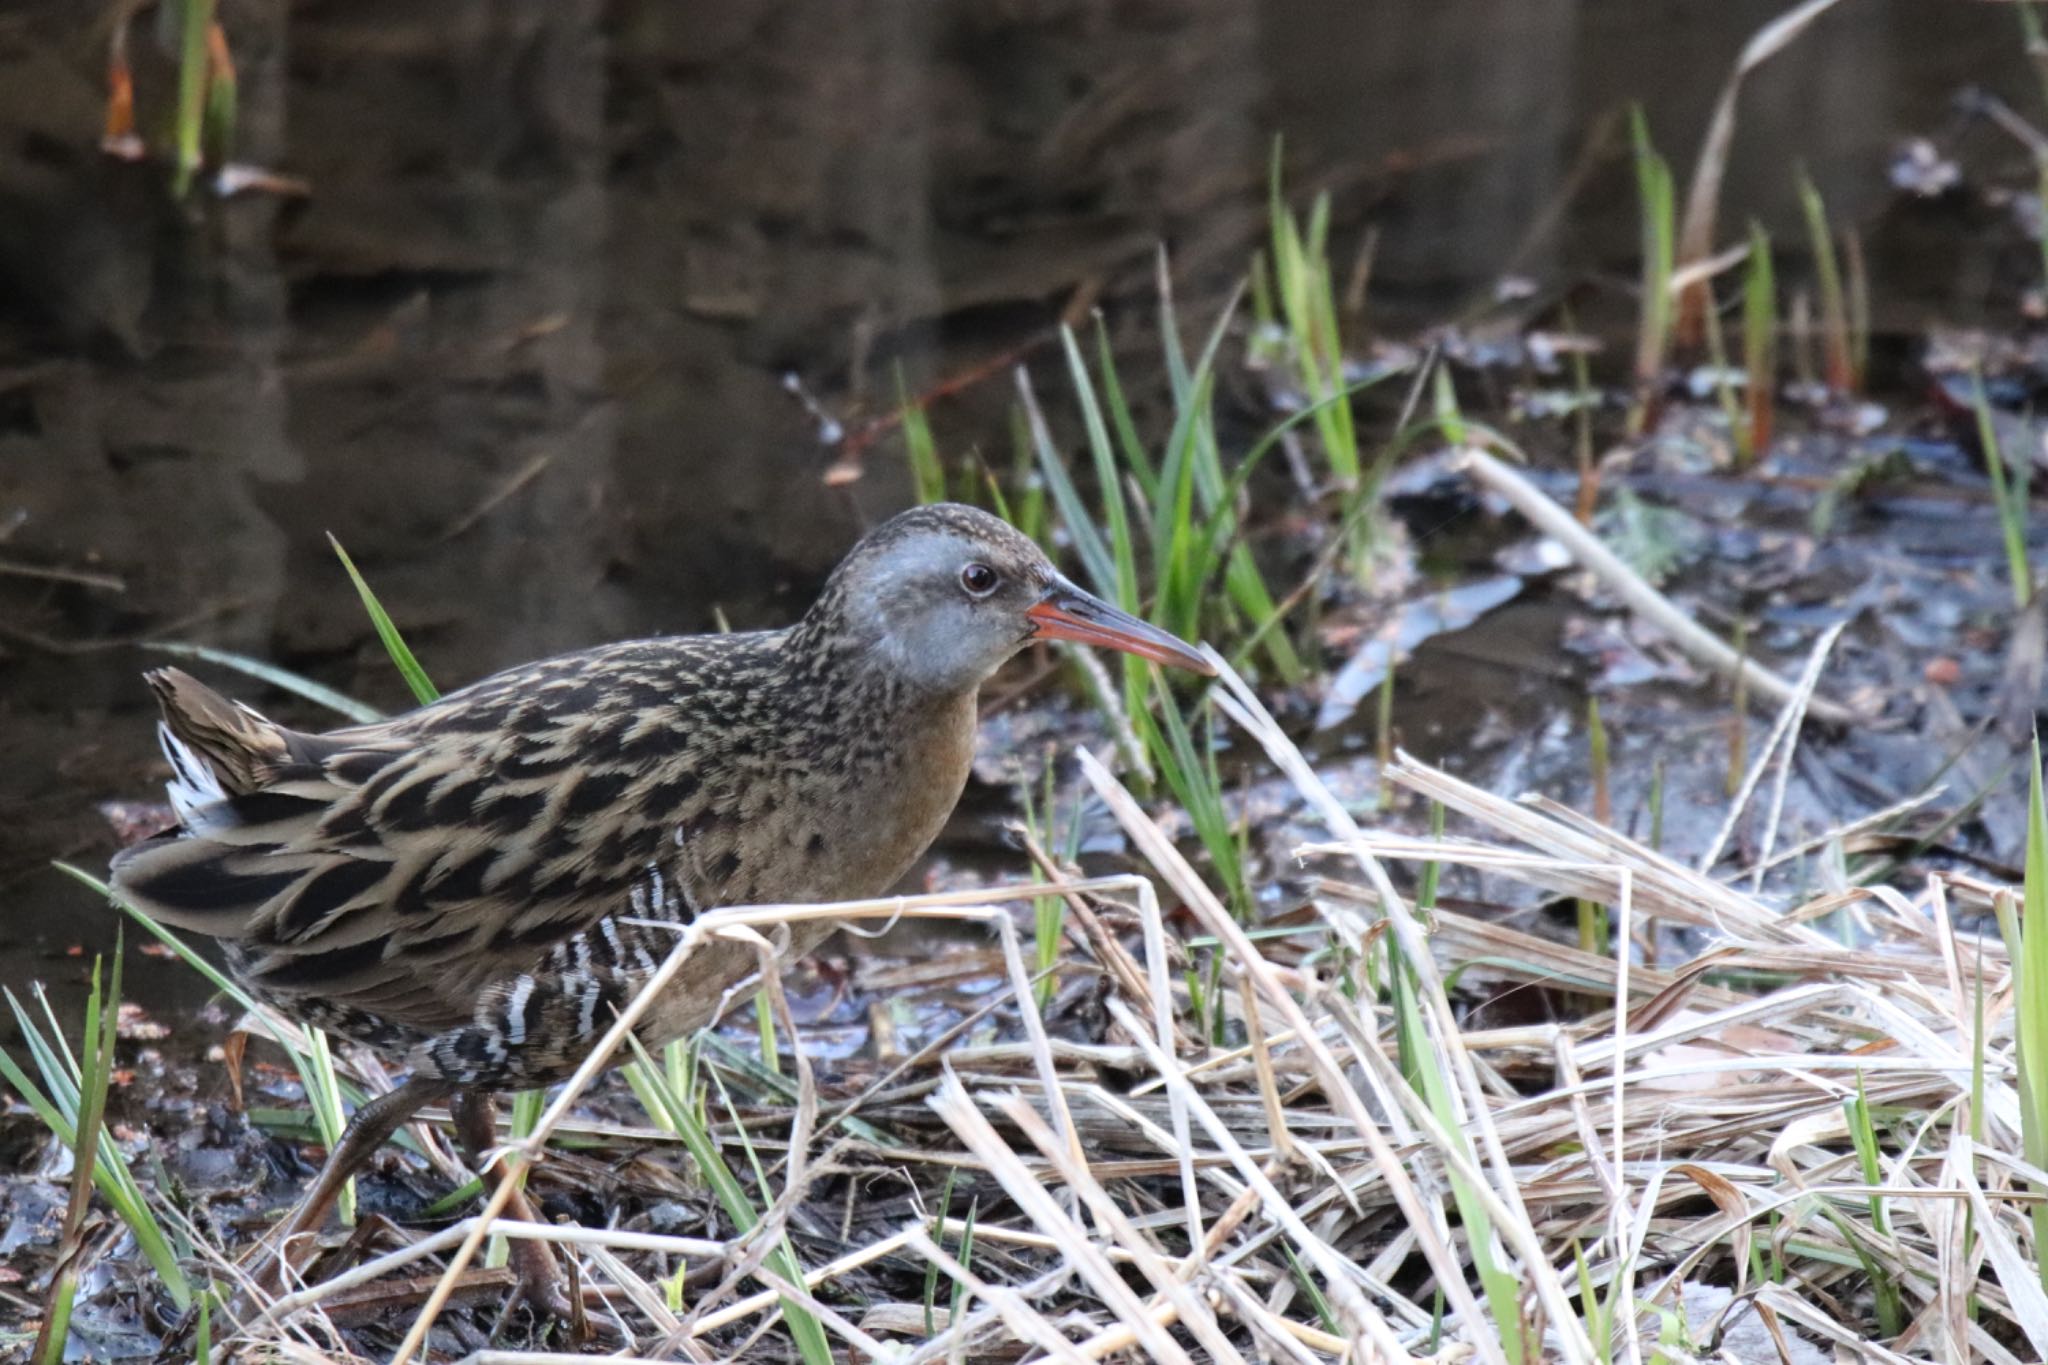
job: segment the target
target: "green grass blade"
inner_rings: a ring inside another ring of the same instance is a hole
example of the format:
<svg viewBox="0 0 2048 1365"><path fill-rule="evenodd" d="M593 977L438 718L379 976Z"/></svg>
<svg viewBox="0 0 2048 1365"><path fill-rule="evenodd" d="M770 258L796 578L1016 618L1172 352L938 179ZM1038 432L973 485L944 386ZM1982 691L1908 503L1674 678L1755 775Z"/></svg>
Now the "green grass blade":
<svg viewBox="0 0 2048 1365"><path fill-rule="evenodd" d="M835 1365L829 1341L815 1315L786 1296L781 1299L782 1308L801 1356L807 1365ZM759 1187L767 1190L767 1178L746 1125L741 1123L718 1070L713 1068L710 1075L720 1090L721 1098L733 1120L736 1133ZM764 1263L792 1285L803 1286L805 1282L802 1266L787 1236L783 1234L764 1258Z"/></svg>
<svg viewBox="0 0 2048 1365"><path fill-rule="evenodd" d="M1778 322L1775 279L1770 238L1759 222L1751 221L1748 264L1743 287L1743 362L1746 370L1745 417L1737 450L1744 466L1754 462L1769 445L1775 419Z"/></svg>
<svg viewBox="0 0 2048 1365"><path fill-rule="evenodd" d="M1655 149L1641 105L1631 110L1631 129L1640 217L1641 251L1640 311L1635 362L1636 402L1629 419L1629 431L1639 435L1650 418L1668 360L1674 305L1670 285L1674 267L1676 233L1674 185L1668 163Z"/></svg>
<svg viewBox="0 0 2048 1365"><path fill-rule="evenodd" d="M143 1254L181 1311L191 1303L192 1291L176 1253L130 1169L102 1123L84 1124L86 1102L78 1081L83 1072L64 1044L61 1029L46 1034L11 991L1 991L14 1015L24 1043L41 1077L40 1086L4 1050L0 1050L0 1075L77 1160L89 1162L93 1186L129 1228ZM80 1135L91 1137L95 1151L90 1157L79 1151ZM101 1038L111 1040L111 1024L101 1026ZM47 1016L49 1005L37 987Z"/></svg>
<svg viewBox="0 0 2048 1365"><path fill-rule="evenodd" d="M2033 583L2026 543L2027 498L2024 484L2013 472L2025 461L2008 462L1980 371L1973 376L1973 407L1979 441L1998 512L2015 606L2023 612L2031 602Z"/></svg>
<svg viewBox="0 0 2048 1365"><path fill-rule="evenodd" d="M1192 733L1163 675L1155 671L1152 679L1161 725L1146 707L1136 708L1131 718L1180 805L1186 812L1239 921L1248 919L1251 905L1241 852L1228 812L1213 751L1198 752Z"/></svg>
<svg viewBox="0 0 2048 1365"><path fill-rule="evenodd" d="M1077 399L1082 409L1084 428L1094 465L1100 499L1108 528L1115 575L1112 600L1125 611L1138 613L1140 605L1135 546L1126 498L1102 411L1086 363L1070 328L1061 328L1061 337Z"/></svg>
<svg viewBox="0 0 2048 1365"><path fill-rule="evenodd" d="M649 1055L637 1037L629 1034L627 1039L639 1068L639 1079L633 1083L636 1093L654 1101L649 1113L680 1138L714 1194L742 1237L753 1230L761 1218L758 1210L734 1174L693 1103L670 1085L668 1073ZM821 1324L807 1309L785 1297L780 1302L805 1365L832 1365L833 1355ZM803 1285L807 1281L786 1236L763 1259L771 1270L793 1285ZM759 1177L759 1166L743 1124L737 1130ZM711 1078L719 1080L715 1067Z"/></svg>
<svg viewBox="0 0 2048 1365"><path fill-rule="evenodd" d="M95 960L80 1051L80 1108L76 1127L80 1134L97 1134L101 1131L114 1058L115 1018L120 998L122 937L118 931L108 989L102 990L100 961ZM78 1218L83 1216L93 1161L98 1151L97 1141L78 1154L77 1165L84 1167L84 1178L74 1182L73 1211Z"/></svg>
<svg viewBox="0 0 2048 1365"><path fill-rule="evenodd" d="M1883 1183L1880 1150L1863 1076L1859 1069L1855 1094L1844 1101L1846 1125L1857 1157L1863 1183L1872 1187ZM1881 1236L1890 1236L1884 1197L1874 1194L1869 1197L1872 1227Z"/></svg>
<svg viewBox="0 0 2048 1365"><path fill-rule="evenodd" d="M1275 283L1280 315L1290 339L1298 378L1315 411L1314 424L1333 478L1356 496L1363 495L1359 483L1363 467L1349 403L1327 402L1345 387L1343 351L1326 248L1330 208L1328 194L1317 197L1306 235L1285 203L1282 191L1280 144L1276 139L1269 180L1269 213Z"/></svg>
<svg viewBox="0 0 2048 1365"><path fill-rule="evenodd" d="M165 0L177 4L178 70L175 128L176 160L173 187L174 194L182 198L189 190L202 162L201 146L208 82L207 30L213 19L214 0Z"/></svg>
<svg viewBox="0 0 2048 1365"><path fill-rule="evenodd" d="M1067 469L1064 457L1054 446L1026 374L1020 368L1018 382L1031 439L1038 457L1039 469L1092 588L1107 599L1116 600L1118 571L1116 559L1102 538Z"/></svg>
<svg viewBox="0 0 2048 1365"><path fill-rule="evenodd" d="M1198 635L1204 585L1194 573L1199 536L1192 520L1196 482L1195 433L1205 418L1211 390L1209 375L1199 379L1177 417L1168 441L1160 478L1161 494L1153 529L1152 552L1158 582L1154 620L1183 637Z"/></svg>
<svg viewBox="0 0 2048 1365"><path fill-rule="evenodd" d="M331 533L328 539L354 585L383 645L419 703L425 705L437 700L440 694L406 644L397 628L338 540Z"/></svg>
<svg viewBox="0 0 2048 1365"><path fill-rule="evenodd" d="M1799 179L1799 196L1808 231L1821 304L1827 384L1838 392L1852 392L1857 385L1846 297L1825 202L1811 178L1802 170Z"/></svg>
<svg viewBox="0 0 2048 1365"><path fill-rule="evenodd" d="M1225 486L1220 470L1220 457L1213 439L1213 378L1221 345L1237 312L1244 291L1241 283L1229 297L1211 328L1193 371L1182 375L1172 386L1177 421L1167 443L1169 451L1180 445L1188 446L1187 457L1196 463L1195 480L1203 496L1204 515L1215 515ZM1177 343L1169 348L1169 357L1178 357ZM1206 442L1200 438L1206 425L1211 436ZM1161 485L1172 482L1162 473Z"/></svg>
<svg viewBox="0 0 2048 1365"><path fill-rule="evenodd" d="M961 1238L956 1257L961 1266L971 1272L978 1210L978 1198L970 1200L970 1207L964 1220ZM968 1286L956 1280L953 1287L949 1310L949 1325L960 1321L967 1306Z"/></svg>
<svg viewBox="0 0 2048 1365"><path fill-rule="evenodd" d="M1440 1052L1432 1045L1419 1001L1415 998L1413 972L1401 955L1398 939L1390 935L1385 940L1390 957L1388 974L1392 981L1398 1057L1408 1084L1420 1095L1446 1133L1476 1165L1476 1156L1451 1099L1451 1082L1443 1070ZM1449 1174L1454 1204L1466 1231L1467 1249L1508 1359L1518 1364L1528 1358L1525 1325L1520 1317L1520 1283L1498 1262L1491 1219L1467 1180L1454 1172Z"/></svg>
<svg viewBox="0 0 2048 1365"><path fill-rule="evenodd" d="M336 1073L324 1034L309 1025L295 1032L274 1026L272 1013L262 1008L250 993L189 946L183 939L117 894L105 881L72 865L59 862L52 866L98 893L139 924L258 1022L264 1033L286 1053L302 1083L322 1142L331 1150L347 1126L340 1102L345 1088ZM415 1145L410 1137L402 1134L396 1141L409 1148ZM352 1202L352 1182L346 1197ZM357 1095L353 1087L346 1088L351 1096Z"/></svg>
<svg viewBox="0 0 2048 1365"><path fill-rule="evenodd" d="M270 1016L247 991L202 956L180 937L119 895L105 881L71 864L55 862L52 867L90 888L137 922L187 964L261 1023L266 1034L290 1056L303 1081L310 1075L310 1064L301 1046L303 1042L271 1027Z"/></svg>
<svg viewBox="0 0 2048 1365"><path fill-rule="evenodd" d="M895 373L901 425L916 498L920 504L944 502L947 495L945 475L925 411L910 395L900 362Z"/></svg>
<svg viewBox="0 0 2048 1365"><path fill-rule="evenodd" d="M508 1133L513 1142L522 1141L531 1136L545 1107L546 1092L537 1088L515 1092L510 1108ZM494 1234L487 1249L485 1266L495 1268L509 1262L509 1239ZM528 1169L524 1163L519 1163L515 1179L521 1188L525 1187ZM471 1182L463 1188L481 1190L481 1182Z"/></svg>
<svg viewBox="0 0 2048 1365"><path fill-rule="evenodd" d="M2032 747L2023 892L2024 919L2008 933L2008 948L2015 970L2014 1004L2023 1155L2035 1167L2048 1169L2048 814L2044 814L2041 755L2038 737ZM2048 1203L2038 1199L2030 1204L2038 1266L2044 1288L2048 1288L2048 1257L2037 1254L2048 1245ZM2009 912L2000 918L2002 926L2011 919ZM2020 942L2012 942L2012 931L2020 934Z"/></svg>
<svg viewBox="0 0 2048 1365"><path fill-rule="evenodd" d="M50 1293L47 1314L39 1334L39 1347L35 1356L46 1365L62 1365L70 1334L69 1330L77 1287L75 1260L68 1260L56 1270L56 1282ZM74 1258L81 1252L81 1248L73 1252Z"/></svg>
<svg viewBox="0 0 2048 1365"><path fill-rule="evenodd" d="M1160 478L1138 433L1113 356L1105 323L1098 314L1096 330L1097 348L1097 367L1109 419L1125 464L1149 504L1157 508Z"/></svg>
<svg viewBox="0 0 2048 1365"><path fill-rule="evenodd" d="M1283 1240L1280 1247L1298 1286L1302 1289L1325 1333L1341 1338L1346 1335L1346 1324L1338 1318L1321 1287L1316 1283L1291 1246Z"/></svg>
<svg viewBox="0 0 2048 1365"><path fill-rule="evenodd" d="M1012 486L1016 491L1013 510L1004 517L1021 532L1041 545L1050 546L1045 514L1047 493L1045 478L1038 472L1032 424L1024 408L1013 404L1010 414L1012 454L1010 477Z"/></svg>
<svg viewBox="0 0 2048 1365"><path fill-rule="evenodd" d="M780 1075L781 1068L777 1038L768 991L764 988L755 992L755 1008L761 1065L769 1071Z"/></svg>
<svg viewBox="0 0 2048 1365"><path fill-rule="evenodd" d="M340 1086L325 1033L307 1024L304 1028L306 1068L301 1073L306 1093L323 1145L331 1152L338 1144L346 1125ZM355 1219L355 1186L352 1178L343 1185L337 1203L338 1214L344 1226L353 1226Z"/></svg>
<svg viewBox="0 0 2048 1365"><path fill-rule="evenodd" d="M933 1224L929 1234L934 1244L942 1244L944 1222L950 1210L953 1191L958 1169L955 1165L947 1165L945 1181L933 1215ZM936 1334L934 1313L937 1287L940 1272L936 1262L929 1262L927 1266L923 1300L925 1330L928 1336Z"/></svg>
<svg viewBox="0 0 2048 1365"><path fill-rule="evenodd" d="M225 169L232 159L238 117L239 97L237 77L231 64L214 62L209 50L207 68L206 98L202 122L202 153L218 170Z"/></svg>
<svg viewBox="0 0 2048 1365"><path fill-rule="evenodd" d="M47 1365L60 1365L64 1356L84 1248L81 1238L89 1209L101 1144L98 1140L81 1144L74 1142L71 1186L59 1243L60 1256L36 1353ZM110 990L102 990L102 960L95 956L79 1054L80 1103L74 1130L77 1134L100 1134L108 1086L114 1062L115 1011L120 997L121 946L117 937Z"/></svg>

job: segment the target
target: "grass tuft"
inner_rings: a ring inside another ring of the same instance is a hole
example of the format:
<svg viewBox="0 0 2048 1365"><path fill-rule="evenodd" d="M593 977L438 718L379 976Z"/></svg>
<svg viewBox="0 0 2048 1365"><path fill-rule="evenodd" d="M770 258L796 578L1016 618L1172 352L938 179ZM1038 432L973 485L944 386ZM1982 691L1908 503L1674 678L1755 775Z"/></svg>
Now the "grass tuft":
<svg viewBox="0 0 2048 1365"><path fill-rule="evenodd" d="M1775 421L1777 346L1777 295L1770 238L1761 225L1752 220L1749 236L1749 253L1743 288L1743 360L1747 372L1745 421L1738 431L1738 467L1749 468L1770 445Z"/></svg>
<svg viewBox="0 0 2048 1365"><path fill-rule="evenodd" d="M1828 388L1844 396L1859 391L1861 378L1856 359L1860 346L1852 337L1851 310L1836 251L1836 241L1822 196L1811 178L1802 170L1799 179L1799 195L1807 229L1820 300L1824 363L1823 376Z"/></svg>
<svg viewBox="0 0 2048 1365"><path fill-rule="evenodd" d="M1671 169L1652 143L1646 116L1639 105L1631 111L1631 129L1641 229L1641 269L1638 331L1634 371L1636 393L1627 426L1633 436L1645 433L1655 421L1669 359L1674 303L1672 287L1675 246L1675 194Z"/></svg>
<svg viewBox="0 0 2048 1365"><path fill-rule="evenodd" d="M1313 421L1332 481L1347 493L1347 502L1371 494L1361 483L1365 468L1350 404L1336 400L1348 388L1344 354L1328 247L1330 200L1327 192L1317 197L1304 224L1287 205L1282 191L1281 146L1276 139L1269 181L1269 224L1275 295L1296 377L1315 415Z"/></svg>
<svg viewBox="0 0 2048 1365"><path fill-rule="evenodd" d="M2027 458L2009 459L1990 404L1981 372L1973 377L1973 408L1982 455L1992 487L2006 555L2009 578L2016 609L2024 612L2032 601L2034 586L2027 546L2027 525L2030 509L2028 473L2032 464Z"/></svg>
<svg viewBox="0 0 2048 1365"><path fill-rule="evenodd" d="M631 1085L656 1124L680 1137L704 1180L742 1237L759 1225L762 1213L728 1164L706 1121L706 1097L702 1079L694 1066L684 1066L681 1078L686 1085L695 1080L696 1089L678 1089L674 1084L673 1057L667 1065L657 1065L635 1035L627 1035L637 1066ZM805 1365L832 1365L832 1350L817 1317L803 1306L785 1297L781 1306ZM802 1268L787 1237L782 1235L766 1253L762 1264L793 1286L805 1283ZM737 1128L761 1188L767 1185L743 1123ZM713 1080L717 1080L716 1068L708 1068ZM732 1112L729 1096L725 1107Z"/></svg>
<svg viewBox="0 0 2048 1365"><path fill-rule="evenodd" d="M120 993L119 939L114 966L103 991L100 962L95 960L80 1053L73 1054L40 983L32 990L41 1015L32 1014L9 989L4 992L35 1074L33 1078L9 1053L0 1049L0 1074L73 1157L74 1175L60 1242L59 1268L52 1287L44 1337L36 1352L38 1360L61 1359L72 1301L81 1272L88 1190L96 1190L125 1224L168 1295L181 1312L193 1303L193 1287L182 1269L178 1247L157 1218L132 1169L105 1128L103 1117L114 1064L115 1023Z"/></svg>

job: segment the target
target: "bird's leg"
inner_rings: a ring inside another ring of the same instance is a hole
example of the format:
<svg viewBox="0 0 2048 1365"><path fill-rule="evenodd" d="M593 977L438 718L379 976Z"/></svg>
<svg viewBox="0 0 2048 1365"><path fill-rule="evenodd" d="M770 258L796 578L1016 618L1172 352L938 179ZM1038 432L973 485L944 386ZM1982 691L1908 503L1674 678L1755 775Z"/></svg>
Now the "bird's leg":
<svg viewBox="0 0 2048 1365"><path fill-rule="evenodd" d="M256 1287L273 1294L282 1287L293 1240L320 1229L337 1201L347 1180L405 1123L426 1105L445 1097L455 1089L452 1083L439 1078L415 1076L391 1091L359 1106L333 1149L314 1184L286 1220L261 1242L254 1262Z"/></svg>
<svg viewBox="0 0 2048 1365"><path fill-rule="evenodd" d="M487 1164L484 1157L497 1145L495 1105L489 1092L464 1088L455 1097L450 1108L458 1136L470 1161L483 1177L487 1188L506 1181L514 1182L504 1210L508 1217L525 1222L541 1221L514 1175L503 1161ZM562 1271L548 1243L528 1238L509 1238L509 1257L517 1278L519 1295L537 1311L569 1325L578 1337L587 1334L580 1303L572 1303L564 1291Z"/></svg>

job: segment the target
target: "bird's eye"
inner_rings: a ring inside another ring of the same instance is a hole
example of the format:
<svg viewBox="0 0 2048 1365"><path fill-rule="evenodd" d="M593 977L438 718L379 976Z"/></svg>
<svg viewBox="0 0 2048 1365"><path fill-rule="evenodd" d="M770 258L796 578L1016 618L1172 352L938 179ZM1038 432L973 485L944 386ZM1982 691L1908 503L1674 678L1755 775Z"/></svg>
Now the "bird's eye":
<svg viewBox="0 0 2048 1365"><path fill-rule="evenodd" d="M986 564L977 562L969 564L962 569L960 579L963 588L972 597L985 598L994 592L999 585L1000 580L996 571Z"/></svg>

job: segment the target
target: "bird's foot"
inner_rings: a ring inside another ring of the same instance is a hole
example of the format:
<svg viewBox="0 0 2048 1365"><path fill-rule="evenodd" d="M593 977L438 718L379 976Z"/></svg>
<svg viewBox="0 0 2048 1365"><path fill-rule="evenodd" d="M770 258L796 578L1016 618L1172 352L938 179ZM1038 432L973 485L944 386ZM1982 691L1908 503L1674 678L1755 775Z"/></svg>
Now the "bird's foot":
<svg viewBox="0 0 2048 1365"><path fill-rule="evenodd" d="M511 1245L509 1260L516 1277L516 1300L524 1302L536 1312L567 1324L581 1315L580 1304L571 1303L563 1271L546 1242L519 1239Z"/></svg>
<svg viewBox="0 0 2048 1365"><path fill-rule="evenodd" d="M591 1341L599 1331L587 1314L572 1260L566 1275L547 1242L518 1238L509 1245L509 1265L515 1275L515 1289L506 1306L508 1311L522 1303L543 1320L559 1324L572 1341L579 1345Z"/></svg>

